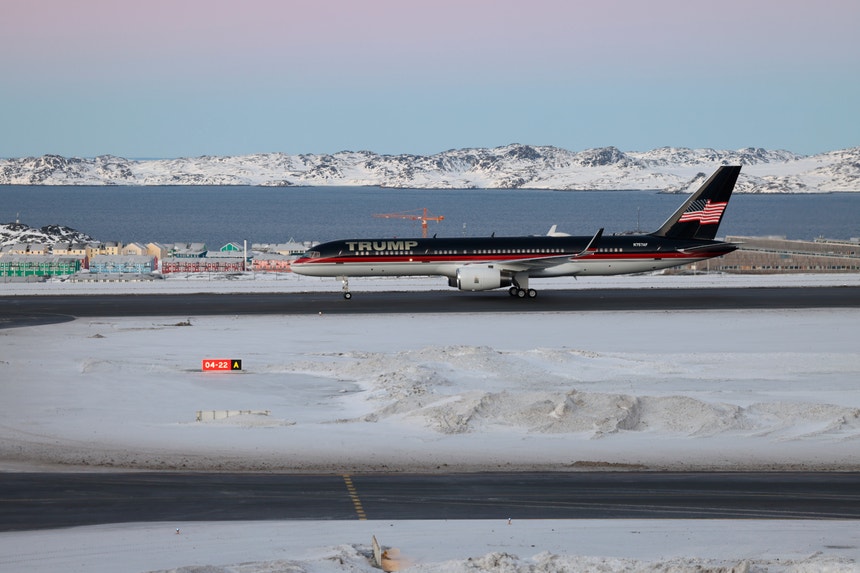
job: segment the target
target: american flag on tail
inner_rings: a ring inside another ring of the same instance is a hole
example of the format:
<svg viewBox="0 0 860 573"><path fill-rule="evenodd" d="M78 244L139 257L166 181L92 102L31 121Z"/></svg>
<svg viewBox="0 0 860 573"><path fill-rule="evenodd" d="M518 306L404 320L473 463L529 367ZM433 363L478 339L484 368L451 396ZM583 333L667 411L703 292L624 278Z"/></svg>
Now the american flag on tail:
<svg viewBox="0 0 860 573"><path fill-rule="evenodd" d="M697 221L701 224L716 224L720 222L720 219L726 207L728 202L712 202L711 200L699 199L692 202L685 212L683 213L678 222L688 222Z"/></svg>

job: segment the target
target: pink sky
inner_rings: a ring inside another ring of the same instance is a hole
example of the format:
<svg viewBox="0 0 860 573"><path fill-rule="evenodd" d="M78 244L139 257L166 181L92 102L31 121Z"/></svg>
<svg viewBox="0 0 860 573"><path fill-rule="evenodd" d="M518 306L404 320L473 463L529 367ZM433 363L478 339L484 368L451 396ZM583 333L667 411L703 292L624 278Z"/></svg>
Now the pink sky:
<svg viewBox="0 0 860 573"><path fill-rule="evenodd" d="M69 118L69 109L101 117L105 124L89 134L104 152L124 153L116 120L143 129L164 120L209 121L212 114L248 127L231 137L248 142L249 152L273 148L280 140L265 140L263 133L292 131L290 151L334 151L346 146L386 151L423 152L461 146L517 142L579 147L613 144L623 148L649 146L643 135L696 118L703 104L712 111L726 102L724 113L707 119L743 135L712 138L711 145L773 145L804 151L788 140L780 144L787 119L798 119L829 137L839 131L839 137L816 146L830 148L860 144L850 133L858 133L856 101L860 93L860 40L860 3L855 0L726 0L719 2L676 0L583 2L556 0L433 0L233 1L219 0L5 0L0 21L0 58L6 91L0 85L0 104L30 115L5 121L9 142L0 155L17 155L25 149L58 149L50 143L81 136L88 124ZM317 130L318 138L304 148L297 123L271 124L281 105L323 117L336 111L328 136L317 122L304 127ZM669 132L654 139L655 145L692 145L691 141ZM363 122L354 115L372 110L379 121ZM45 108L57 114L33 125ZM616 138L634 131L637 137L626 143ZM260 117L239 118L235 113L252 114L256 105ZM571 107L587 111L587 118L571 112ZM701 134L703 123L685 129ZM149 135L155 143L165 129ZM186 147L214 153L197 144ZM143 155L164 155L155 148ZM438 129L434 144L427 134ZM211 110L194 120L199 109Z"/></svg>
<svg viewBox="0 0 860 573"><path fill-rule="evenodd" d="M285 73L301 59L315 66L328 65L340 72L362 75L423 66L469 75L471 69L488 67L513 72L560 67L569 70L584 65L658 69L667 65L716 64L730 62L739 67L767 64L777 66L856 61L858 46L855 33L860 23L860 3L853 1L814 2L794 0L701 2L676 0L603 2L480 0L435 0L431 3L394 0L279 1L161 0L134 2L111 0L6 0L0 24L3 65L18 67L21 74L64 73L72 69L88 78L130 67L179 71L192 67L212 73L222 72ZM225 70L224 66L238 66L241 70Z"/></svg>

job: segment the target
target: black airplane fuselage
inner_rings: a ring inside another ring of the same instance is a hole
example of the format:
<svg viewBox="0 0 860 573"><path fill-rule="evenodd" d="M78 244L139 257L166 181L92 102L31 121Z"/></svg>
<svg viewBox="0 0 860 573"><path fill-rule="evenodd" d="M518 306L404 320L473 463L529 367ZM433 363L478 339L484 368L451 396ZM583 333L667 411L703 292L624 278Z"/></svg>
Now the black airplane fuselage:
<svg viewBox="0 0 860 573"><path fill-rule="evenodd" d="M736 249L735 245L718 241L708 241L669 239L646 234L605 236L584 255L592 236L535 236L513 237L433 238L390 238L332 241L314 247L293 264L293 269L300 274L329 277L401 275L405 276L436 275L456 278L458 269L466 265L500 265L511 267L510 274L525 271L516 268L519 262L527 266L530 277L550 277L576 275L611 275L652 271L686 264L726 254ZM527 265L539 261L548 263L538 266Z"/></svg>
<svg viewBox="0 0 860 573"><path fill-rule="evenodd" d="M510 287L510 294L521 297L534 297L537 293L527 285L530 278L629 274L661 270L723 255L736 250L736 245L715 240L715 235L740 171L740 166L722 166L680 206L656 232L644 234L603 236L603 228L592 236L547 235L512 237L347 239L328 242L315 246L292 263L292 271L304 275L341 278L344 282L344 297L350 298L347 279L354 276L446 276L451 287L472 291Z"/></svg>

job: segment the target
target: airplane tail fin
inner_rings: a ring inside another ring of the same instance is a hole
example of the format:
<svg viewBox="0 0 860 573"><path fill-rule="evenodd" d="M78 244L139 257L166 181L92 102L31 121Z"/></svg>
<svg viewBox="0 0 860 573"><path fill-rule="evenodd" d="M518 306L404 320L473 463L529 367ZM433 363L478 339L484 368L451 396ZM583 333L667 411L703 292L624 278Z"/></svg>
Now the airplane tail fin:
<svg viewBox="0 0 860 573"><path fill-rule="evenodd" d="M740 172L742 166L721 166L660 228L652 235L670 238L712 240L714 239L723 215Z"/></svg>

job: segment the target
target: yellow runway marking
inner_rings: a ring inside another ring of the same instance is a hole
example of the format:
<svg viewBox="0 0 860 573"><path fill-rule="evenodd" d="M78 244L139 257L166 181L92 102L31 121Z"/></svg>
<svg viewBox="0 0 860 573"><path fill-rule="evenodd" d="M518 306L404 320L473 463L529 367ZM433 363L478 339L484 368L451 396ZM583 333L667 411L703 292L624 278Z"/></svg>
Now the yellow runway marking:
<svg viewBox="0 0 860 573"><path fill-rule="evenodd" d="M359 520L366 520L367 518L356 490L356 489L349 474L344 474L343 478L350 497L357 513Z"/></svg>

